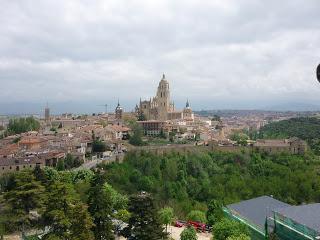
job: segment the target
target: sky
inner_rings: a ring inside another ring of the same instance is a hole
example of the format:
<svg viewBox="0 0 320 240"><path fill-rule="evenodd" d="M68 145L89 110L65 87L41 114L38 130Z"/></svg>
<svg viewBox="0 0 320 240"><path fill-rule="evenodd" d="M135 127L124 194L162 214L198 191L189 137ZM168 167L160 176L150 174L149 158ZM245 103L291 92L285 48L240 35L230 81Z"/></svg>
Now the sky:
<svg viewBox="0 0 320 240"><path fill-rule="evenodd" d="M320 106L320 86L315 77L315 70L320 61L320 0L314 0L161 0L47 0L36 1L0 0L0 114L29 112L38 113L42 111L47 102L53 112L95 112L104 111L103 104L107 104L112 112L119 100L127 111L132 110L140 98L149 98L155 95L157 86L164 72L170 84L172 101L181 109L188 98L193 109L261 109L284 105L289 107L309 105Z"/></svg>

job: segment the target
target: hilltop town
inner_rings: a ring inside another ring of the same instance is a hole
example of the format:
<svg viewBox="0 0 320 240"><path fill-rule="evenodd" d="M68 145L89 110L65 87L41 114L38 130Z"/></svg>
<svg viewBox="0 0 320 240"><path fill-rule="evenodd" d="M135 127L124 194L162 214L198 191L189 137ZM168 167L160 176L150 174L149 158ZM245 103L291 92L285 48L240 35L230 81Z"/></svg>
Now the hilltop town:
<svg viewBox="0 0 320 240"><path fill-rule="evenodd" d="M121 160L127 151L137 145L146 145L160 148L172 145L215 146L227 149L222 147L251 146L269 151L286 151L296 153L303 153L307 147L304 142L296 139L259 140L258 130L268 123L292 118L301 115L301 113L291 112L248 111L222 112L193 112L191 102L187 98L185 106L182 110L177 110L170 94L170 83L163 74L154 97L149 100L140 100L133 111L125 111L119 101L113 112L107 112L89 115L77 115L70 113L58 115L51 115L48 105L44 110L44 116L34 119L39 122L39 129L18 133L7 131L14 118L2 117L0 122L1 126L0 137L0 173L21 170L25 168L33 168L37 165L57 167L59 160L67 158L76 159L75 164L69 167L78 167L82 165L89 168L101 161L109 161ZM141 143L130 142L130 138L139 133L134 131L141 132ZM307 116L316 113L302 113Z"/></svg>

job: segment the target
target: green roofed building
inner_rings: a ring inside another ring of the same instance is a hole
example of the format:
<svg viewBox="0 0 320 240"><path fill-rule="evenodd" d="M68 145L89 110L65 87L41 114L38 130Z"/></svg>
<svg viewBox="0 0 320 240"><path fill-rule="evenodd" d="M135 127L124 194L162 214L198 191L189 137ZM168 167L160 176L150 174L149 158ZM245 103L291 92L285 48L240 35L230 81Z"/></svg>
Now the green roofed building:
<svg viewBox="0 0 320 240"><path fill-rule="evenodd" d="M274 222L274 230L278 236L282 240L300 240L320 239L320 202L315 204L311 204L298 206L292 206L278 209L274 210L274 215L267 221Z"/></svg>
<svg viewBox="0 0 320 240"><path fill-rule="evenodd" d="M260 240L267 239L269 234L273 232L277 235L280 240L297 240L320 239L320 203L297 206L292 206L268 196L262 196L257 198L244 201L226 206L223 210L227 217L244 223L250 231L252 240Z"/></svg>
<svg viewBox="0 0 320 240"><path fill-rule="evenodd" d="M290 205L277 200L271 197L265 196L260 197L244 201L226 206L223 210L228 217L235 220L240 221L246 225L247 225L250 231L252 240L262 240L266 239L267 234L266 233L266 219L270 216L272 216L272 210L280 208L289 207Z"/></svg>

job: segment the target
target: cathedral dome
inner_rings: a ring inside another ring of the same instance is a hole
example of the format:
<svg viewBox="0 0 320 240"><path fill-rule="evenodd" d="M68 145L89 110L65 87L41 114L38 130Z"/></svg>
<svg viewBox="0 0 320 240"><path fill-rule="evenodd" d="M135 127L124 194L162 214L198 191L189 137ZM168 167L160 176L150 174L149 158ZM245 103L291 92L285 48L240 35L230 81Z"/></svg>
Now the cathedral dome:
<svg viewBox="0 0 320 240"><path fill-rule="evenodd" d="M165 76L164 72L161 80L160 83L164 82L164 83L168 84L168 82L165 77Z"/></svg>
<svg viewBox="0 0 320 240"><path fill-rule="evenodd" d="M122 110L122 107L120 105L119 100L117 106L115 110L117 111L118 110Z"/></svg>

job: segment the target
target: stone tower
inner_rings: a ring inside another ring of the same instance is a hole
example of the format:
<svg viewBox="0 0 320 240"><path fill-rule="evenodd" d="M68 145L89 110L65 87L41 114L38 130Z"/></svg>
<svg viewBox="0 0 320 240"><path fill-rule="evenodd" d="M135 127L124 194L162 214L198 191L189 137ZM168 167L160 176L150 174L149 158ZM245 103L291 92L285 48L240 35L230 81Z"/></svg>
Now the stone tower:
<svg viewBox="0 0 320 240"><path fill-rule="evenodd" d="M183 110L183 117L184 119L193 120L194 117L193 114L192 110L190 106L189 100L187 99L186 105L184 109Z"/></svg>
<svg viewBox="0 0 320 240"><path fill-rule="evenodd" d="M50 121L50 109L48 105L48 104L47 102L45 109L45 121L48 122Z"/></svg>
<svg viewBox="0 0 320 240"><path fill-rule="evenodd" d="M120 106L119 99L118 102L117 106L115 110L115 116L116 120L120 121L121 119L122 121L123 108Z"/></svg>
<svg viewBox="0 0 320 240"><path fill-rule="evenodd" d="M159 84L157 92L157 97L156 95L158 106L158 119L163 121L167 120L168 116L168 112L170 108L170 93L169 84L167 80L165 78L165 74L163 74L163 76Z"/></svg>

